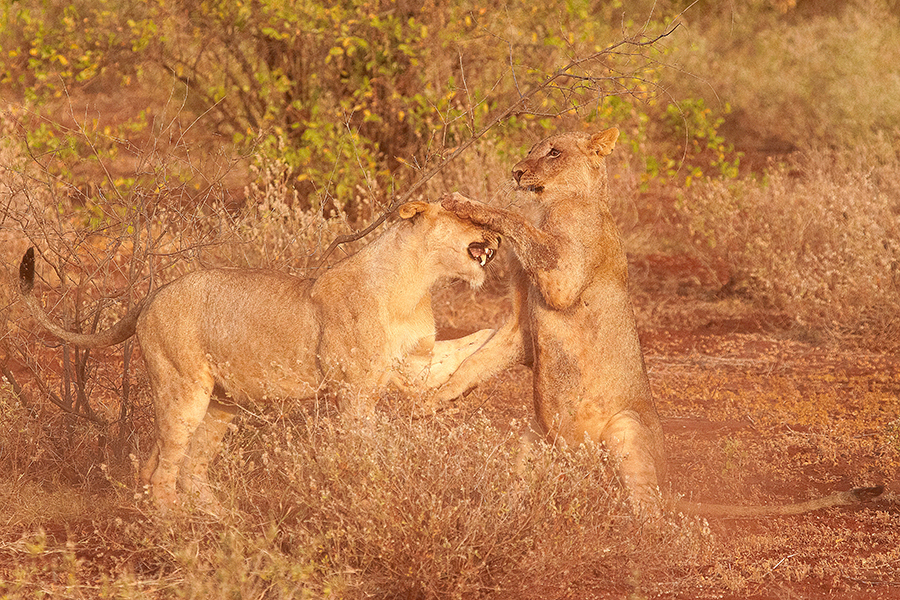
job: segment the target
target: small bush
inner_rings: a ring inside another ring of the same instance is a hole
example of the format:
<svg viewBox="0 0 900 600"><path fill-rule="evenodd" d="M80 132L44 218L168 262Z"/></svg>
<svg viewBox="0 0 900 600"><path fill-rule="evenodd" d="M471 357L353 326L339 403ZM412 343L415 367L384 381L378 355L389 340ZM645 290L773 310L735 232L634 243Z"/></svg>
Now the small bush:
<svg viewBox="0 0 900 600"><path fill-rule="evenodd" d="M895 160L881 162L864 151L841 151L822 150L805 152L792 167L772 168L762 183L752 180L726 182L709 180L685 191L678 207L687 218L703 252L733 266L732 289L740 289L757 300L795 316L799 324L828 329L840 334L866 334L886 342L896 336L900 323L897 307L900 303L900 203L897 199L900 164Z"/></svg>
<svg viewBox="0 0 900 600"><path fill-rule="evenodd" d="M94 589L118 597L132 597L139 591L152 597L328 598L425 598L545 597L543 592L603 585L605 589L633 589L632 573L661 573L706 555L711 540L702 522L671 517L656 523L638 523L631 517L624 491L604 450L591 444L563 452L541 443L524 453L516 434L502 433L477 414L466 422L442 416L414 421L388 409L365 421L348 420L325 410L310 409L286 414L273 410L261 415L245 416L212 471L224 509L215 520L199 513L178 515L172 521L143 517L128 498L78 496L79 503L61 501L66 492L50 493L30 484L11 489L0 485L0 495L8 497L10 523L0 536L17 540L0 548L0 593L42 593L78 597ZM13 435L1 434L0 445L15 440Z"/></svg>
<svg viewBox="0 0 900 600"><path fill-rule="evenodd" d="M685 25L671 56L684 71L670 71L664 75L669 91L677 98L705 97L713 107L728 103L735 109L729 119L730 141L743 150L784 151L823 143L850 146L867 143L881 132L895 137L900 127L900 80L893 75L892 60L900 51L900 21L895 2L888 0L854 0L840 3L755 0L741 3L724 3L684 12Z"/></svg>
<svg viewBox="0 0 900 600"><path fill-rule="evenodd" d="M169 121L168 108L179 104L188 128L169 132L162 145L181 145L187 129L204 130L204 137L259 166L276 159L289 168L287 180L305 209L340 204L353 219L369 217L355 214L358 189L366 189L369 200L381 206L480 132L503 152L518 152L523 138L537 138L563 124L623 115L634 124L647 114L631 100L652 97L659 74L656 47L647 42L667 30L675 13L650 2L626 12L616 3L594 6L582 1L559 6L513 6L493 0L475 8L459 2L435 9L387 0L348 0L301 3L265 0L254 6L218 2L195 4L161 0L122 8L117 0L71 2L64 7L29 0L12 4L0 20L0 88L26 109L21 117L31 149L63 159L53 162L54 173L78 186L98 176L97 160L123 157L117 140L129 140L135 147L164 128L175 129L181 115ZM568 64L566 74L532 95L531 91ZM628 41L612 52L600 52L622 38ZM620 99L613 111L606 100L612 95ZM136 108L122 111L120 97ZM87 133L86 139L72 139L72 133ZM484 132L499 123L506 130Z"/></svg>
<svg viewBox="0 0 900 600"><path fill-rule="evenodd" d="M273 428L264 423L248 423L231 442L217 473L226 499L244 512L232 515L241 522L251 514L264 521L279 523L276 545L300 564L310 565L321 588L343 589L342 595L417 598L475 597L492 590L515 587L522 577L589 569L588 565L622 556L633 544L626 500L605 453L593 445L562 454L542 445L524 458L518 436L501 434L483 418L460 424L438 419L413 420L382 412L368 422L316 417Z"/></svg>

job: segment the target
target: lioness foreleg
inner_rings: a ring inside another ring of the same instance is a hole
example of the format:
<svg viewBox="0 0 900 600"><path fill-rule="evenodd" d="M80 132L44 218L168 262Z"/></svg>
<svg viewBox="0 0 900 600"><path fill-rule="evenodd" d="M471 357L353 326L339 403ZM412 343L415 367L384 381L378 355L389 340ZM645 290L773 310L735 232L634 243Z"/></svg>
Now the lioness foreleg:
<svg viewBox="0 0 900 600"><path fill-rule="evenodd" d="M443 195L441 201L442 207L453 212L459 217L493 230L509 240L515 250L516 255L528 272L556 268L559 258L559 247L554 237L534 226L524 217L511 211L489 207L476 202L457 192Z"/></svg>
<svg viewBox="0 0 900 600"><path fill-rule="evenodd" d="M446 382L450 377L466 359L485 345L496 331L492 329L483 329L461 338L449 340L443 340L435 342L430 354L422 356L410 356L406 358L409 365L408 373L411 381L426 388L436 388Z"/></svg>
<svg viewBox="0 0 900 600"><path fill-rule="evenodd" d="M587 283L587 277L584 249L577 239L567 236L560 227L548 232L536 227L523 216L507 210L491 208L471 201L459 193L444 194L442 205L445 209L453 211L459 217L494 230L509 241L523 270L537 287L546 303L556 310L568 309L577 299Z"/></svg>
<svg viewBox="0 0 900 600"><path fill-rule="evenodd" d="M433 401L439 404L458 397L482 381L508 367L520 362L525 353L525 345L521 330L510 320L498 330L473 354L465 359L442 385L437 389Z"/></svg>
<svg viewBox="0 0 900 600"><path fill-rule="evenodd" d="M452 400L493 375L515 364L524 364L531 367L533 360L529 323L524 313L524 306L527 300L528 282L517 260L510 265L513 287L512 294L513 302L512 313L505 323L473 354L465 359L442 386L437 390L434 401L438 403Z"/></svg>

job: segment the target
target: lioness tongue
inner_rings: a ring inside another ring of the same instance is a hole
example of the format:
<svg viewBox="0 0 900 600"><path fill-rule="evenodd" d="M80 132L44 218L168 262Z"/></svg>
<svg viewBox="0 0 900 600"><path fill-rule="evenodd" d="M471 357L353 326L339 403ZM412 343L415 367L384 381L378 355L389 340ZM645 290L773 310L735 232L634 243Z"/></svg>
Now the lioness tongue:
<svg viewBox="0 0 900 600"><path fill-rule="evenodd" d="M485 265L489 257L487 249L475 244L468 246L468 251L471 257L482 266Z"/></svg>

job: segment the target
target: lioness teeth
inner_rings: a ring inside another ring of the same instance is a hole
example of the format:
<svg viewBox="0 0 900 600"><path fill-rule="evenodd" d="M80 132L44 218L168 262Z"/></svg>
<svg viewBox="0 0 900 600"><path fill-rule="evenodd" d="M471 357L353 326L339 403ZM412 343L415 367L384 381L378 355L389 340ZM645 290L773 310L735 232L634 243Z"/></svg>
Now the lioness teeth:
<svg viewBox="0 0 900 600"><path fill-rule="evenodd" d="M469 253L471 257L483 267L492 260L495 253L495 249L484 247L483 248L481 243L473 243L469 248Z"/></svg>

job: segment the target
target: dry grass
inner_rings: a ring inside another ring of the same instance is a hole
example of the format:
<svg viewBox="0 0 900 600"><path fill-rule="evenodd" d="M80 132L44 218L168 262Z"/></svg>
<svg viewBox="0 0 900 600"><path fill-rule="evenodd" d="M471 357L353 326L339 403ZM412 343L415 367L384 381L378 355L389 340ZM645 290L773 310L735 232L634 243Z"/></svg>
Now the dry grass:
<svg viewBox="0 0 900 600"><path fill-rule="evenodd" d="M761 302L767 308L788 314L802 327L828 331L837 336L853 335L892 344L900 331L900 320L896 309L900 304L900 206L897 183L900 165L896 159L879 160L874 153L863 149L851 151L810 150L792 159L789 164L770 169L762 180L706 181L685 191L678 205L698 241L699 252L710 262L731 265L731 278L726 289Z"/></svg>
<svg viewBox="0 0 900 600"><path fill-rule="evenodd" d="M95 362L99 384L90 389L93 408L111 424L106 428L60 412L15 364L28 396L19 398L7 386L0 393L0 467L7 475L2 490L5 517L0 530L0 592L10 597L305 598L344 597L436 598L713 597L776 593L808 597L825 588L851 597L875 586L891 586L899 542L896 504L883 503L864 510L739 524L667 518L651 525L634 522L602 448L585 447L566 453L539 446L521 468L517 424L529 418L527 372L513 369L478 389L451 414L411 421L401 406L388 405L369 423L346 422L327 407L276 407L242 417L213 473L226 514L214 520L198 513L160 522L134 483L135 461L144 455L151 417L142 370L134 370L128 435L123 446L109 443L119 426L121 358L105 353ZM885 482L892 485L898 471L897 365L884 355L832 354L755 329L748 334L727 334L728 324L762 311L735 298L707 301L716 286L705 279L688 297L672 294L681 284L649 284L647 277L665 279L683 274L651 269L634 278L651 379L667 431L673 491L706 500L771 502L810 497L835 489ZM230 216L221 243L199 247L203 262L271 264L301 273L328 230L343 224L293 210L277 168L250 191L260 208ZM764 186L745 180L742 195L729 196L722 185L709 183L690 188L728 233L736 223L723 204L741 197L758 225L774 197L812 203L826 173L809 169L801 180L777 170ZM437 298L440 326L447 331L467 330L503 321L503 286L496 283L481 293L447 288ZM33 329L13 311L3 342L23 349L57 390L63 349L48 348L27 333ZM848 194L864 178L853 164L843 165L844 182L829 197L864 202L865 194ZM623 199L625 225L638 228L648 198ZM652 252L654 239L629 233L636 240ZM721 316L725 333L707 331ZM6 257L8 275L14 275L15 255ZM190 236L166 238L191 246ZM182 231L209 232L199 225Z"/></svg>
<svg viewBox="0 0 900 600"><path fill-rule="evenodd" d="M517 424L529 418L528 371L511 370L478 389L453 412L415 421L390 403L369 423L348 422L323 406L281 406L243 415L213 473L225 511L221 519L195 514L161 522L134 484L135 462L144 455L152 417L143 372L132 365L128 428L121 445L109 442L119 436L123 364L117 354L96 354L91 404L108 425L99 425L59 411L18 361L11 362L27 394L18 398L8 386L0 392L0 468L7 475L2 490L5 517L0 530L0 592L10 597L307 598L340 597L440 598L683 597L747 596L772 590L804 597L826 587L851 597L874 585L891 586L899 546L896 504L884 503L857 511L739 524L667 518L655 524L634 522L602 448L588 446L564 453L541 445L521 463ZM652 382L668 434L673 491L706 500L762 502L787 501L854 486L895 481L898 470L897 365L889 356L823 352L757 328L739 336L727 331L732 320L742 327L765 310L734 297L714 301L715 281L705 279L680 296L681 284L652 283L685 275L651 267L634 278ZM735 182L741 193L729 195L724 184L706 183L687 190L695 201L687 222L707 224L718 243L708 260L721 262L722 243L741 250L734 225L775 228L769 243L784 250L768 263L792 274L786 235L793 226L773 218L772 201L792 198L794 207L810 206L833 178L828 198L858 205L859 215L844 242L862 253L866 228L888 222L865 201L884 197L891 180L892 166L862 174L864 163L834 161L838 175L809 167L799 179L786 170L775 171L765 183ZM194 245L211 231L200 210L165 212L170 234L159 239L178 251L191 248L200 263L275 265L300 274L326 238L346 224L297 210L276 164L248 193L258 201L244 212L218 214L217 244ZM450 287L438 295L439 324L444 331L469 330L503 321L503 286L495 283L480 293ZM12 310L3 342L32 360L52 389L59 389L63 349L46 347L26 320ZM658 240L634 230L658 200L637 195L626 171L616 185L632 198L620 199L627 240L641 243L645 253L687 245L685 240ZM804 220L815 235L811 253L835 247L828 239L845 220L831 214ZM778 312L819 306L802 296ZM869 280L849 268L845 280L864 289ZM25 199L52 207L53 198L38 190ZM744 254L758 263L768 247L750 245ZM12 278L18 254L5 256L7 274ZM739 203L750 207L737 222L731 209ZM191 266L184 261L171 264L167 277ZM864 183L876 196L850 193ZM21 240L22 231L10 226L3 231Z"/></svg>
<svg viewBox="0 0 900 600"><path fill-rule="evenodd" d="M9 518L0 535L3 540L0 573L4 592L88 597L106 591L118 596L144 592L166 598L169 590L184 598L235 596L244 598L363 597L421 598L535 597L535 583L545 590L586 585L585 574L618 571L640 548L662 552L652 569L702 553L707 542L699 522L663 521L642 532L634 523L604 452L590 445L566 454L538 445L523 460L517 436L499 432L482 416L463 421L441 417L416 421L385 411L368 423L350 422L310 410L270 419L247 418L230 442L215 472L227 513L212 521L197 515L160 522L134 508L125 496L63 504L61 495L29 485L8 491ZM37 501L41 514L30 513L25 505ZM86 492L69 488L64 492L84 498Z"/></svg>
<svg viewBox="0 0 900 600"><path fill-rule="evenodd" d="M891 57L898 52L900 25L895 3L889 0L851 0L844 2L783 2L784 10L772 10L775 3L765 0L740 3L721 3L696 11L685 11L685 23L673 48L673 61L685 69L663 75L675 98L703 96L711 107L728 103L734 110L727 122L728 138L741 149L777 153L806 147L812 142L847 147L867 145L881 134L893 140L900 125L900 81L892 75Z"/></svg>
<svg viewBox="0 0 900 600"><path fill-rule="evenodd" d="M214 520L197 513L162 522L136 492L128 459L99 458L86 428L74 445L32 460L26 455L48 445L56 425L15 433L29 419L5 390L3 449L21 448L16 462L4 451L2 469L12 476L2 491L5 509L0 538L0 587L11 597L203 597L228 595L241 598L370 597L413 598L615 598L632 593L648 597L742 597L765 594L817 597L825 589L852 598L891 587L900 545L897 504L772 520L702 522L675 518L644 525L633 521L604 451L591 445L565 453L540 445L522 462L518 424L528 417L527 374L515 369L481 386L451 412L411 421L402 405L387 404L368 423L346 420L325 405L277 406L241 417L212 473L226 513ZM648 364L667 434L673 491L710 501L782 502L858 485L886 482L894 495L900 458L896 423L897 365L890 357L818 351L800 342L780 340L763 333L679 333L652 326L645 329Z"/></svg>

